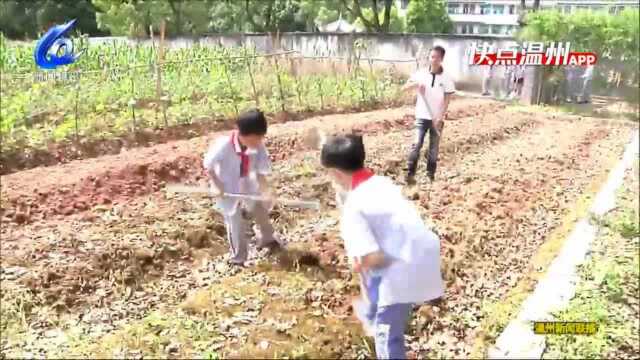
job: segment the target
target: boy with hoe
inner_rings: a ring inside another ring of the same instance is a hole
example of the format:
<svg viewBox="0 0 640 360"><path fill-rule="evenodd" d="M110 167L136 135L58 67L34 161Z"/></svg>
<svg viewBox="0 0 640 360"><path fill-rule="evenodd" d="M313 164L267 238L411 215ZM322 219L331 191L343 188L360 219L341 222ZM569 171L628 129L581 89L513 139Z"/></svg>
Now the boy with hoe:
<svg viewBox="0 0 640 360"><path fill-rule="evenodd" d="M354 270L360 273L362 297L354 302L354 311L361 322L368 336L375 336L375 346L377 358L405 359L404 335L413 305L441 297L445 291L440 271L440 246L438 237L426 227L414 206L402 195L401 190L388 178L374 175L370 170L364 168L365 151L361 136L352 135L331 138L322 146L321 162L339 188L347 193L342 208L340 228L346 251Z"/></svg>
<svg viewBox="0 0 640 360"><path fill-rule="evenodd" d="M222 137L213 142L204 158L203 164L208 174L214 195L219 196L218 207L224 216L230 248L230 264L243 266L248 256L248 244L249 240L246 234L246 226L244 216L245 209L252 214L261 234L258 238L257 248L276 248L281 244L274 234L274 230L269 218L269 201L258 201L242 200L234 197L226 196L226 194L248 194L255 195L262 194L262 198L271 199L271 194L265 177L271 173L271 164L268 153L263 141L267 131L267 122L263 113L258 110L251 110L240 115L236 123L237 129L228 136Z"/></svg>

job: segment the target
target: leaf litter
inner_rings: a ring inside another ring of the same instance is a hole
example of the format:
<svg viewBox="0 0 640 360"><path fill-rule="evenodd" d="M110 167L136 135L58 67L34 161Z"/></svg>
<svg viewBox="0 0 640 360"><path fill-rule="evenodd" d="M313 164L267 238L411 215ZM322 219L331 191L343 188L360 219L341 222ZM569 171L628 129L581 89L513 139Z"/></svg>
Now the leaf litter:
<svg viewBox="0 0 640 360"><path fill-rule="evenodd" d="M317 156L301 153L275 163L277 188L288 197L319 198L323 204L321 213L275 208L272 216L276 226L290 243L289 250L270 256L252 251L249 269L242 270L225 265L224 225L206 198L152 194L121 205L93 210L99 215L93 223L72 217L12 228L13 238L39 239L33 244L3 243L2 275L25 271L11 282L36 294L36 306L51 306L60 319L80 313L80 326L97 339L107 334L114 334L157 311L174 311L178 304L196 322L219 324L213 331L223 336L206 346L229 356L270 356L298 351L313 355L353 357L372 352L360 341L361 329L351 315L350 297L358 293L357 280L349 271L337 227L337 213L330 183L318 169ZM409 335L411 356L468 357L482 317L482 302L499 300L528 270L528 260L590 180L618 148L628 128L622 126L605 128L592 121L575 126L573 122L539 119L502 108L479 119L459 111L458 121L448 124L441 150L441 167L436 185L419 184L412 199L441 236L443 272L447 285L446 299L420 308L413 320ZM413 136L404 121L355 130L371 134L365 138L371 168L401 181L404 159ZM193 346L187 342L168 343L157 351L177 356L192 354L204 345ZM129 348L118 341L124 354L149 354L147 347ZM45 316L37 314L28 318L33 325ZM489 106L477 104L479 113L488 113ZM242 352L240 339L252 343ZM296 350L309 337L309 346Z"/></svg>

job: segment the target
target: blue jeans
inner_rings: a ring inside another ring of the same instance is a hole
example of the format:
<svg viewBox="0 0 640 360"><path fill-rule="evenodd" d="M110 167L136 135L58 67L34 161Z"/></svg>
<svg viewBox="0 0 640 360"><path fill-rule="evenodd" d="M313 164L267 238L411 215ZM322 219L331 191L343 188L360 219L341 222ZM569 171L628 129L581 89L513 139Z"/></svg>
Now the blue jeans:
<svg viewBox="0 0 640 360"><path fill-rule="evenodd" d="M421 150L424 142L425 135L429 132L429 147L428 151L425 155L427 160L427 171L430 176L432 176L436 173L438 154L439 148L440 136L433 125L433 121L428 119L418 119L416 122L416 140L414 144L408 160L408 175L414 176L416 172Z"/></svg>
<svg viewBox="0 0 640 360"><path fill-rule="evenodd" d="M381 279L380 277L363 276L363 287L362 291L366 291L367 301L363 301L354 305L354 311L357 317L362 321L365 328L371 330L375 339L375 346L376 354L378 359L406 359L406 352L404 340L404 335L409 319L409 314L412 309L412 304L394 304L380 307L377 305L378 301L378 292Z"/></svg>

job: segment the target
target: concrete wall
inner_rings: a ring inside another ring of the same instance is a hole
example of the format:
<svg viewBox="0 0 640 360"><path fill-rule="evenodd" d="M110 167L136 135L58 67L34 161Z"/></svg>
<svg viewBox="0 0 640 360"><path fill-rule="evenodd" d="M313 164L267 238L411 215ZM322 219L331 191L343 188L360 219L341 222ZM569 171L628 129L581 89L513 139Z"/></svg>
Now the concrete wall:
<svg viewBox="0 0 640 360"><path fill-rule="evenodd" d="M509 46L516 43L513 38L481 35L464 35L400 34L356 34L334 33L282 33L277 38L275 34L213 34L198 39L182 38L168 40L167 47L186 47L196 44L214 46L219 45L227 47L242 46L255 46L258 52L269 53L281 50L294 50L305 56L315 56L348 57L354 53L354 42L360 40L367 44L367 56L380 59L393 60L403 60L414 68L416 56L424 60L430 48L437 45L443 46L447 50L444 62L445 71L453 78L459 88L464 89L479 90L481 86L482 70L479 66L469 66L468 51L473 42L482 43L486 42L494 45L496 49ZM129 40L121 38L97 39L91 39L91 42L112 41L127 41L133 44L150 44L150 40ZM493 75L498 80L502 75L502 69L498 68Z"/></svg>

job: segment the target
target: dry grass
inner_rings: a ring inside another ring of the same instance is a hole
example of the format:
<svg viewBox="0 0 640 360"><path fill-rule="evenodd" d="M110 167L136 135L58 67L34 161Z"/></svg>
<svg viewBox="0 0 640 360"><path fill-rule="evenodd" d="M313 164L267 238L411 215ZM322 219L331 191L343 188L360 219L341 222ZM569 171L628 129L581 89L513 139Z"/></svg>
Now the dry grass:
<svg viewBox="0 0 640 360"><path fill-rule="evenodd" d="M471 357L476 358L485 357L489 346L493 344L510 320L516 316L522 304L535 288L537 281L544 277L546 270L560 251L565 241L579 220L588 215L588 210L591 205L592 199L609 175L606 171L595 178L577 201L573 209L565 215L560 225L550 233L546 240L540 247L531 261L527 274L500 302L488 303L483 307L484 320L480 326L482 330L475 342ZM618 157L609 158L610 169L615 163Z"/></svg>

